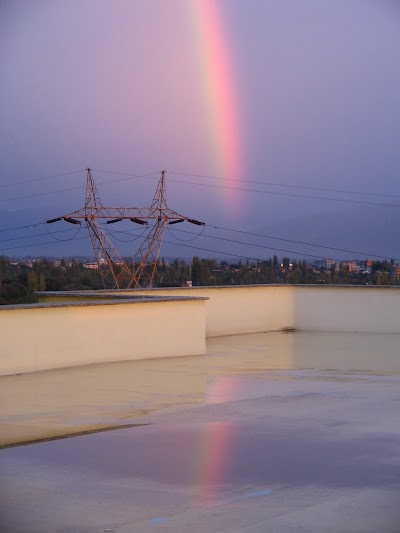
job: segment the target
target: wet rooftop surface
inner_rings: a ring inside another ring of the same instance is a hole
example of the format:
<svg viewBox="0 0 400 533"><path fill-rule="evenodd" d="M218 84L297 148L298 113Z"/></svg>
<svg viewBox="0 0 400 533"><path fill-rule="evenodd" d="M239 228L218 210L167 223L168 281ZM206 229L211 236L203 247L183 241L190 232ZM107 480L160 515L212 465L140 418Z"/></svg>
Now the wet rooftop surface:
<svg viewBox="0 0 400 533"><path fill-rule="evenodd" d="M0 530L10 532L84 532L119 533L156 531L165 532L298 532L399 533L400 527L400 336L385 334L274 333L223 337L209 340L207 356L100 365L0 378L3 445L106 427L136 426L0 450Z"/></svg>

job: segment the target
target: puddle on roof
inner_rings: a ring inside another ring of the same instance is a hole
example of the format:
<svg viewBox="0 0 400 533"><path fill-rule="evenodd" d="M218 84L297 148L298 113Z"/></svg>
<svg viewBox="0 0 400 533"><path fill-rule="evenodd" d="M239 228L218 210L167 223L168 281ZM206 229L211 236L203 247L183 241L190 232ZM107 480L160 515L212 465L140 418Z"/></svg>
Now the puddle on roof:
<svg viewBox="0 0 400 533"><path fill-rule="evenodd" d="M135 478L175 486L190 487L198 499L206 501L218 498L218 492L234 486L258 486L262 490L270 490L272 486L289 484L293 486L307 485L344 486L355 487L396 484L400 478L400 462L391 460L398 448L394 439L387 437L354 438L351 434L347 438L331 439L332 435L317 427L299 433L298 428L283 425L275 421L249 422L222 421L196 424L183 427L171 425L161 427L147 426L50 442L0 451L0 473L5 476L46 483L62 482L73 486L76 493L90 481L96 484L98 480L123 484Z"/></svg>

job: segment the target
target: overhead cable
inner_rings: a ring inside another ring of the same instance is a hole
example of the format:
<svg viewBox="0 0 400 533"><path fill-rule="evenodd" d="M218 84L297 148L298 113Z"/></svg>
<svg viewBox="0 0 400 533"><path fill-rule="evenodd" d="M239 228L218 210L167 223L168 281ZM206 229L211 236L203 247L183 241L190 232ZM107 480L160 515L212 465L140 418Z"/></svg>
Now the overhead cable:
<svg viewBox="0 0 400 533"><path fill-rule="evenodd" d="M62 177L83 172L82 168L81 170L76 170L49 176L42 177L30 179L22 180L11 183L6 184L2 184L1 183L0 188L6 188L21 185L26 185L24 184L35 182Z"/></svg>
<svg viewBox="0 0 400 533"><path fill-rule="evenodd" d="M346 249L330 246L323 245L301 241L294 240L262 234L240 230L228 228L217 226L208 225L208 227L237 233L276 240L280 241L287 242L325 249L330 250L348 253L359 255L366 257L373 257L391 259L395 259L400 261L400 259L392 257L387 257L380 255L367 252L364 252Z"/></svg>
<svg viewBox="0 0 400 533"><path fill-rule="evenodd" d="M228 181L234 183L247 183L277 187L299 189L320 191L321 192L331 192L341 194L348 194L368 196L392 198L400 198L400 195L371 192L349 190L318 187L302 185L298 185L283 183L273 182L262 180L245 177L233 178L208 175L184 172L179 172L170 170L168 174L207 179L212 180L212 179L226 182ZM108 170L92 169L97 172L127 176L127 179L136 177L132 173ZM192 184L194 182L188 182Z"/></svg>

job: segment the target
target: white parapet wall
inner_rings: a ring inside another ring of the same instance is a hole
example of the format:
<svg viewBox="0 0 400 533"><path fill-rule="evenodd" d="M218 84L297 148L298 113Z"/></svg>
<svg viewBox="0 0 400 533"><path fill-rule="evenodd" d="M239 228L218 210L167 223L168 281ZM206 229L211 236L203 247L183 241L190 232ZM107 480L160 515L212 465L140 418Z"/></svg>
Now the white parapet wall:
<svg viewBox="0 0 400 533"><path fill-rule="evenodd" d="M38 293L39 305L0 307L0 375L95 363L150 358L200 354L205 353L205 337L272 331L288 328L311 331L400 333L400 287L385 287L260 285L255 286L174 288L170 289Z"/></svg>
<svg viewBox="0 0 400 533"><path fill-rule="evenodd" d="M152 291L140 290L140 293L166 296L171 294L183 296L207 297L206 308L206 335L209 337L236 334L262 332L279 330L293 325L292 305L293 293L291 286L277 286L260 285L256 286L201 287L176 289L156 289Z"/></svg>
<svg viewBox="0 0 400 533"><path fill-rule="evenodd" d="M165 297L177 296L208 297L205 307L206 337L235 334L278 330L286 328L294 328L300 330L391 333L400 333L400 287L363 286L257 285L255 286L244 286L206 287L126 290L114 291L94 291L83 293L39 293L39 301L47 302L56 301L69 301L73 298L89 301L93 298L116 297L160 296Z"/></svg>
<svg viewBox="0 0 400 533"><path fill-rule="evenodd" d="M212 336L261 331L271 331L286 328L293 328L298 330L319 331L390 333L400 333L400 287L383 286L287 285L272 286L264 285L260 286L211 287L179 289L169 289L169 294L207 296L209 299L206 305L206 330L208 336ZM145 294L168 294L168 290L155 288L152 292L144 291Z"/></svg>
<svg viewBox="0 0 400 533"><path fill-rule="evenodd" d="M386 333L400 333L400 287L360 286L329 286L293 286L293 325L297 330L318 331L351 332Z"/></svg>
<svg viewBox="0 0 400 533"><path fill-rule="evenodd" d="M259 285L249 286L206 287L119 291L122 296L143 294L150 295L207 297L206 310L206 334L210 337L222 335L268 331L273 331L286 328L294 328L298 330L316 331L400 333L400 287L391 286L282 285Z"/></svg>
<svg viewBox="0 0 400 533"><path fill-rule="evenodd" d="M156 298L151 301L137 300L106 301L102 302L43 304L27 306L8 306L0 307L0 375L12 374L96 363L162 357L192 355L205 353L205 300L188 298L182 299L173 298L166 301L161 298Z"/></svg>
<svg viewBox="0 0 400 533"><path fill-rule="evenodd" d="M293 286L256 285L251 286L198 287L188 288L140 289L109 291L65 292L50 292L38 293L39 302L85 301L118 295L125 298L142 296L181 297L207 298L205 307L206 333L207 337L267 331L275 331L287 327L293 327Z"/></svg>

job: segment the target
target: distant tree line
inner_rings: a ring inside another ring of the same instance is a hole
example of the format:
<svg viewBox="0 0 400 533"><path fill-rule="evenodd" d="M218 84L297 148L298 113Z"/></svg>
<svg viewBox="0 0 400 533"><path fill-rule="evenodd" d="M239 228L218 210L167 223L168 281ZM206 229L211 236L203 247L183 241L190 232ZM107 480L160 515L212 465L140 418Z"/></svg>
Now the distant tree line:
<svg viewBox="0 0 400 533"><path fill-rule="evenodd" d="M32 261L21 261L15 262L4 256L0 258L0 304L32 303L36 302L35 292L40 291L82 290L103 288L102 282L98 272L86 269L81 261L74 260L68 261L61 259L57 265L52 261L44 259Z"/></svg>
<svg viewBox="0 0 400 533"><path fill-rule="evenodd" d="M337 268L334 264L331 268L316 267L304 261L291 260L286 256L280 263L276 255L274 257L265 261L240 261L233 263L195 257L190 263L180 259L170 262L160 259L154 282L154 287L177 287L191 284L197 286L268 284L336 284L369 285L399 285L398 269L393 261L374 261L368 271L351 272L344 263ZM37 301L34 293L42 291L95 290L104 288L99 270L86 268L83 261L62 259L55 261L44 258L32 260L21 260L15 261L3 256L0 260L0 304L32 303Z"/></svg>
<svg viewBox="0 0 400 533"><path fill-rule="evenodd" d="M322 267L316 268L305 261L290 260L287 256L283 258L282 263L278 262L277 255L267 261L249 262L239 261L235 264L228 264L225 260L218 264L216 260L193 258L191 277L193 286L206 285L237 285L260 284L336 284L369 285L397 285L398 281L394 262L382 261L374 262L369 271L351 272L345 264L341 264L337 270L335 265L329 269Z"/></svg>

